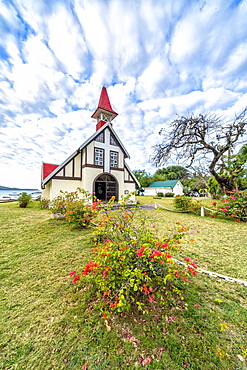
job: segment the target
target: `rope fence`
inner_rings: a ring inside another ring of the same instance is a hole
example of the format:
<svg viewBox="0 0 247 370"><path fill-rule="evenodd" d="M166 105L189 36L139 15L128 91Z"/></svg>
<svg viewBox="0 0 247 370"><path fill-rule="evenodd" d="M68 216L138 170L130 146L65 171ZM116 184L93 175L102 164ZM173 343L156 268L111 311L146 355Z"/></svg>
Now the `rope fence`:
<svg viewBox="0 0 247 370"><path fill-rule="evenodd" d="M227 276L217 273L198 268L196 271L199 273L205 274L211 277L219 278L229 282L238 283L239 283L247 287L247 281L240 279L238 279ZM179 213L189 213L186 211L182 211L172 210L165 207L156 202L155 203L155 209L160 208L162 208L168 211ZM206 209L208 211L215 212L219 213L218 211L212 210L206 207L202 206L201 209L201 217L204 217L204 209ZM173 258L174 262L175 262L182 265L187 266L185 263L180 261ZM224 213L222 213L220 214L224 215ZM247 217L243 217L246 218L247 218Z"/></svg>
<svg viewBox="0 0 247 370"><path fill-rule="evenodd" d="M155 209L160 208L162 208L168 211L179 213L188 213L188 211L184 211L172 210L165 207L156 202L154 203L155 205Z"/></svg>
<svg viewBox="0 0 247 370"><path fill-rule="evenodd" d="M216 213L221 215L226 216L226 214L215 210L210 209L204 206L201 207L201 211L200 213L201 217L203 217L205 216L205 212L204 211L206 210L210 212ZM182 213L188 213L188 211L184 211L172 210L165 207L156 202L154 204L155 209L159 208L163 208L164 209L171 212ZM247 217L242 217L241 215L241 219L246 219L247 221ZM234 218L239 218L238 216L234 216Z"/></svg>
<svg viewBox="0 0 247 370"><path fill-rule="evenodd" d="M239 283L247 287L247 281L240 279L238 279L227 276L213 272L209 271L199 268L197 268L196 271L197 272L208 275L212 277L214 277L222 279L228 281L228 282ZM172 258L177 264L181 264L182 265L187 266L185 263L180 261L173 258ZM193 267L192 265L191 267Z"/></svg>

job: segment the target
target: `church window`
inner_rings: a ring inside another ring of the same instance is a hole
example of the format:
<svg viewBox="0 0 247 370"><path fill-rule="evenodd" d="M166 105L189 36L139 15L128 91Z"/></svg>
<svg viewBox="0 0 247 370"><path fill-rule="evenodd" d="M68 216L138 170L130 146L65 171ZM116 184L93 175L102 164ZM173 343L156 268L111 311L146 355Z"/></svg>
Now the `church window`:
<svg viewBox="0 0 247 370"><path fill-rule="evenodd" d="M95 148L94 159L94 164L99 166L103 166L104 150L99 148Z"/></svg>
<svg viewBox="0 0 247 370"><path fill-rule="evenodd" d="M104 143L104 132L101 132L95 139L95 141Z"/></svg>
<svg viewBox="0 0 247 370"><path fill-rule="evenodd" d="M115 152L111 151L110 154L110 167L118 168L118 152Z"/></svg>
<svg viewBox="0 0 247 370"><path fill-rule="evenodd" d="M112 135L110 137L110 145L118 146L117 142L116 141Z"/></svg>

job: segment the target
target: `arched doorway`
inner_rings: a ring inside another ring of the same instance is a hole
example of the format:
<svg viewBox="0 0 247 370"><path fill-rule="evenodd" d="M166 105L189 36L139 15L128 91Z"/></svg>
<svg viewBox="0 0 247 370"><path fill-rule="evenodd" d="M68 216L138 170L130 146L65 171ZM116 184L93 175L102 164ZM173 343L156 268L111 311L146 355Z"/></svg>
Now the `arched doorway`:
<svg viewBox="0 0 247 370"><path fill-rule="evenodd" d="M96 178L96 179L94 183L94 193L97 199L107 202L108 201L114 196L116 201L118 201L118 183L116 179L111 175L107 174L103 174Z"/></svg>

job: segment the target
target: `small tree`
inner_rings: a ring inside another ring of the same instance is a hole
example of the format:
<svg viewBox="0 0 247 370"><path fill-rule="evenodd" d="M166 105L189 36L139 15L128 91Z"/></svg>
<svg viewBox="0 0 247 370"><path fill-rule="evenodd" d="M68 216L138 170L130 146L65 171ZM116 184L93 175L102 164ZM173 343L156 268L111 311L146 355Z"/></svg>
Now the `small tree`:
<svg viewBox="0 0 247 370"><path fill-rule="evenodd" d="M220 117L213 114L200 114L197 116L191 115L187 117L181 116L172 121L169 125L171 130L163 129L160 130L160 135L164 135L163 143L155 145L154 150L153 160L156 165L162 165L175 154L176 160L183 160L189 164L188 167L198 160L208 161L208 168L211 174L217 181L220 187L223 192L232 191L235 187L235 181L239 173L243 169L247 159L247 155L241 155L241 158L237 156L238 162L233 166L228 166L229 153L234 150L235 146L238 142L245 132L245 128L247 124L247 106L235 119L232 123L225 124ZM227 167L228 171L221 171Z"/></svg>
<svg viewBox="0 0 247 370"><path fill-rule="evenodd" d="M18 198L19 206L22 208L26 208L27 204L28 205L31 200L31 195L26 193L27 192L22 192Z"/></svg>

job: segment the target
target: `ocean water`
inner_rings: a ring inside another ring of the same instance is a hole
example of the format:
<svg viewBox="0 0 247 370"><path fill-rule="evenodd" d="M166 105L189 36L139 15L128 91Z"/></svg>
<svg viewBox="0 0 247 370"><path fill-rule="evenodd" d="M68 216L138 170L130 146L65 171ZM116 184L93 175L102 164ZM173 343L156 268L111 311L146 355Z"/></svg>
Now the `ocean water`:
<svg viewBox="0 0 247 370"><path fill-rule="evenodd" d="M30 189L32 190L28 189L14 190L1 190L0 188L0 199L3 196L9 196L9 194L15 194L17 195L23 192L25 192L29 194L36 191L41 191L37 189Z"/></svg>

